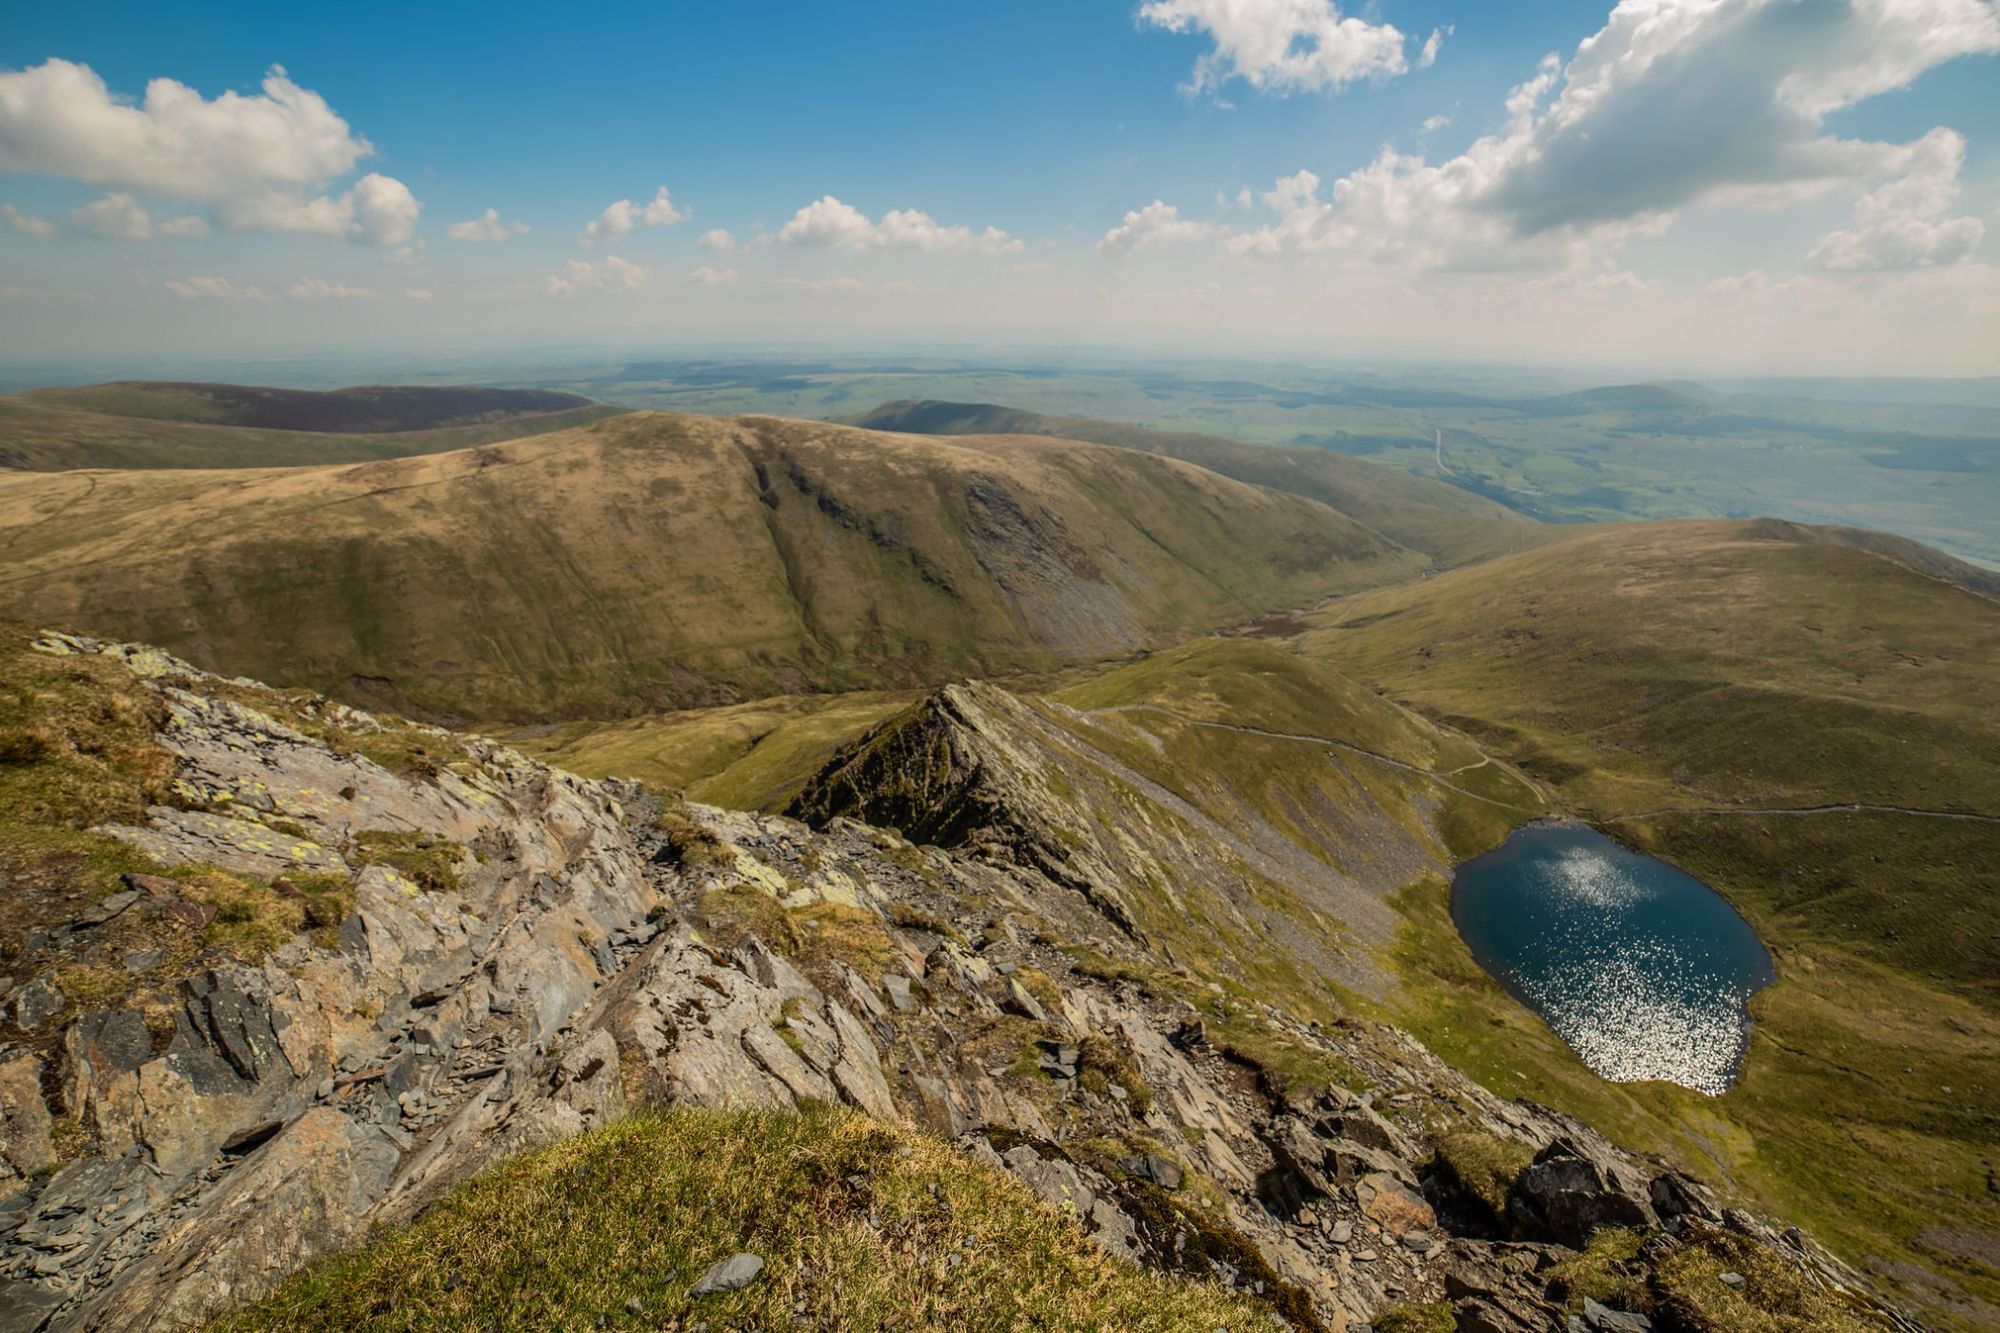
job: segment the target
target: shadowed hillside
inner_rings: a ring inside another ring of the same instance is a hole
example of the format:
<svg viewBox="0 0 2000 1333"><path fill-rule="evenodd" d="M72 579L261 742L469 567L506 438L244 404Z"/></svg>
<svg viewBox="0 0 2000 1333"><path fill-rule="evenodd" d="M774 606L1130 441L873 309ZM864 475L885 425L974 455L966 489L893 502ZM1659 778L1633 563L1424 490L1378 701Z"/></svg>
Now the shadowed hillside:
<svg viewBox="0 0 2000 1333"><path fill-rule="evenodd" d="M1043 415L990 404L914 401L888 403L863 416L858 424L875 429L939 435L994 434L1049 436L1108 444L1181 459L1226 476L1322 501L1401 544L1428 554L1436 566L1456 565L1550 539L1554 534L1497 503L1449 485L1324 449L1253 445L1202 434L1161 431L1111 421Z"/></svg>
<svg viewBox="0 0 2000 1333"><path fill-rule="evenodd" d="M1326 596L1412 576L1424 559L1324 505L1127 450L1048 440L928 441L810 423L640 414L499 446L361 465L278 471L19 474L0 478L0 605L26 618L157 640L226 671L282 678L439 714L526 719L628 713L774 693L910 684L1123 654Z"/></svg>
<svg viewBox="0 0 2000 1333"><path fill-rule="evenodd" d="M369 434L432 429L592 406L591 400L576 394L543 390L450 386L362 386L320 391L213 383L124 381L88 386L34 390L24 396L39 403L111 415L284 430Z"/></svg>
<svg viewBox="0 0 2000 1333"><path fill-rule="evenodd" d="M47 471L87 468L267 467L362 461L453 450L582 425L618 411L575 394L511 388L369 386L322 392L219 384L121 382L0 396L0 469Z"/></svg>

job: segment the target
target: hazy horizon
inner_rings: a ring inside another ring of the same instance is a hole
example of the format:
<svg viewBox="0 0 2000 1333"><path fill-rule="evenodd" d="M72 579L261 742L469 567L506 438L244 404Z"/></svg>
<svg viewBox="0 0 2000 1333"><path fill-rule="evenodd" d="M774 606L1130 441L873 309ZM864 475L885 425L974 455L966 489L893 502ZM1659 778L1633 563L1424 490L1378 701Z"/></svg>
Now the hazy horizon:
<svg viewBox="0 0 2000 1333"><path fill-rule="evenodd" d="M1619 379L1728 374L1986 375L2000 372L2000 273L1990 232L2000 201L2000 101L1990 94L2000 17L1991 0L1902 0L1810 7L1751 0L1483 6L1404 0L1350 14L1326 0L1151 0L937 12L882 7L785 15L625 13L602 33L549 32L530 10L492 10L476 25L398 12L391 44L355 11L241 18L225 4L198 21L135 5L15 14L0 62L0 358L48 364L174 357L211 361L484 343L963 339L1326 360L1415 360L1629 371Z"/></svg>

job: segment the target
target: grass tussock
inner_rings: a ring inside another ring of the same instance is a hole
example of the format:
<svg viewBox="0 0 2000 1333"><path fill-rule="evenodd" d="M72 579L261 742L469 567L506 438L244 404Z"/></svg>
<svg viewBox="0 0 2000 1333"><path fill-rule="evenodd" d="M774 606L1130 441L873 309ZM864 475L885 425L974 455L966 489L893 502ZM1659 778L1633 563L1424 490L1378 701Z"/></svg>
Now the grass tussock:
<svg viewBox="0 0 2000 1333"><path fill-rule="evenodd" d="M1433 1165L1443 1183L1481 1211L1481 1220L1496 1228L1504 1224L1507 1198L1517 1177L1533 1160L1533 1150L1524 1143L1472 1130L1461 1130L1445 1134L1437 1141Z"/></svg>
<svg viewBox="0 0 2000 1333"><path fill-rule="evenodd" d="M1115 1261L1084 1236L1073 1218L1035 1200L1019 1183L927 1138L838 1109L813 1107L797 1112L679 1110L641 1115L506 1164L449 1198L412 1225L379 1234L365 1247L307 1270L262 1305L214 1324L221 1330L686 1328L787 1330L1058 1329L1205 1333L1266 1327L1258 1307L1212 1284L1164 1278ZM765 1259L762 1276L740 1292L694 1299L688 1292L709 1266L741 1250Z"/></svg>
<svg viewBox="0 0 2000 1333"><path fill-rule="evenodd" d="M370 830L355 834L351 859L364 865L381 865L396 871L426 892L457 892L463 868L468 850L459 843L419 833Z"/></svg>

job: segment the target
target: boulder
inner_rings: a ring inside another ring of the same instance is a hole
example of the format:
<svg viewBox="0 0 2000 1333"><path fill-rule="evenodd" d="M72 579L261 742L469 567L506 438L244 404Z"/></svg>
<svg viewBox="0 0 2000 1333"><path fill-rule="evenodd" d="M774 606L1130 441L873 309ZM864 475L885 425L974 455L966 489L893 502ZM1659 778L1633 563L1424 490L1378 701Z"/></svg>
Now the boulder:
<svg viewBox="0 0 2000 1333"><path fill-rule="evenodd" d="M1659 1224L1644 1178L1609 1145L1586 1135L1565 1135L1553 1140L1518 1177L1508 1201L1509 1218L1520 1233L1581 1248L1595 1232L1606 1227L1651 1228Z"/></svg>

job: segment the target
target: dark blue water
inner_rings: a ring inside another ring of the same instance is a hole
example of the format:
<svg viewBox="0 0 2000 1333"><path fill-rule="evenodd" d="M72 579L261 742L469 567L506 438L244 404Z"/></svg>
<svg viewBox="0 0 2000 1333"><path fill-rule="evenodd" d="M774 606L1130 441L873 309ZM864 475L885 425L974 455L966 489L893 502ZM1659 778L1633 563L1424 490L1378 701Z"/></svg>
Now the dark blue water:
<svg viewBox="0 0 2000 1333"><path fill-rule="evenodd" d="M1627 850L1589 827L1535 826L1518 829L1500 848L1460 865L1454 880L1451 913L1477 962L1544 1020L1596 1072L1610 1081L1668 1080L1715 1096L1730 1087L1749 1036L1748 998L1775 977L1769 955L1744 919L1715 891L1665 862Z"/></svg>

